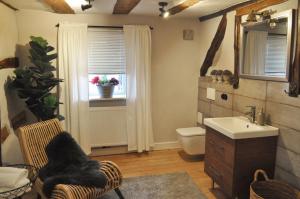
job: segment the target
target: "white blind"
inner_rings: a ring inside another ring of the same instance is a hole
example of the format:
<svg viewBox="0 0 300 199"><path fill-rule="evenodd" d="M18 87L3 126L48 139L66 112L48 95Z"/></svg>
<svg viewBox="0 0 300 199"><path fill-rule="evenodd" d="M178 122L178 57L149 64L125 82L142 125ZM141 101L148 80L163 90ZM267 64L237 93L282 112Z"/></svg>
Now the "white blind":
<svg viewBox="0 0 300 199"><path fill-rule="evenodd" d="M277 76L284 76L286 72L287 56L287 40L286 36L276 35L269 35L267 41L266 57L265 68L265 73L270 75Z"/></svg>
<svg viewBox="0 0 300 199"><path fill-rule="evenodd" d="M125 73L125 57L124 36L123 29L94 28L88 28L88 68L89 74L120 74Z"/></svg>

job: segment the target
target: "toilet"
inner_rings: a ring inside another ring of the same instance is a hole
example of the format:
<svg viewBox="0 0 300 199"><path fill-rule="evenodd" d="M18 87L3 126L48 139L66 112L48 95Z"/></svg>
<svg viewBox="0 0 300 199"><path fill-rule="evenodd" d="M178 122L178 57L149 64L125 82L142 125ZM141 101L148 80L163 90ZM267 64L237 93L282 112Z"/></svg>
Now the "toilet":
<svg viewBox="0 0 300 199"><path fill-rule="evenodd" d="M177 135L178 133L178 138L182 146L184 151L189 155L204 155L205 153L205 135L206 131L204 128L198 127L190 127L188 128L180 128L176 129Z"/></svg>

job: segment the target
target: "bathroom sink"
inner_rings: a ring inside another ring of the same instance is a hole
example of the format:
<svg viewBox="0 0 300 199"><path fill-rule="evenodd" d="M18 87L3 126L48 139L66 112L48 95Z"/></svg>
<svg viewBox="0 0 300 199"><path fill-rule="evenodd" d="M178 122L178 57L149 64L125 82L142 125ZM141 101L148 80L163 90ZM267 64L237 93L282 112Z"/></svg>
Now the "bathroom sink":
<svg viewBox="0 0 300 199"><path fill-rule="evenodd" d="M224 117L220 118L208 118L204 119L204 124L209 127L221 133L230 138L235 139L240 139L253 138L262 137L277 136L279 133L279 129L268 125L262 126L256 124L250 123L250 121L245 117Z"/></svg>

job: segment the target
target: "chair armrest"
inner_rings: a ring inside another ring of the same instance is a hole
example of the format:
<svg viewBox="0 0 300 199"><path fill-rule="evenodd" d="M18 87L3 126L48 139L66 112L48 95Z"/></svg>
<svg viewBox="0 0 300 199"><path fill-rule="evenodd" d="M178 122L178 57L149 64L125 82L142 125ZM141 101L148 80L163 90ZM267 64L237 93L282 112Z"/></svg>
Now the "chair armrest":
<svg viewBox="0 0 300 199"><path fill-rule="evenodd" d="M104 173L107 178L108 181L104 189L96 188L92 188L81 186L60 184L56 186L51 198L52 199L95 199L103 195L107 192L114 189L119 187L121 185L122 181L122 175L118 166L114 163L110 161L101 161L101 166L100 171Z"/></svg>

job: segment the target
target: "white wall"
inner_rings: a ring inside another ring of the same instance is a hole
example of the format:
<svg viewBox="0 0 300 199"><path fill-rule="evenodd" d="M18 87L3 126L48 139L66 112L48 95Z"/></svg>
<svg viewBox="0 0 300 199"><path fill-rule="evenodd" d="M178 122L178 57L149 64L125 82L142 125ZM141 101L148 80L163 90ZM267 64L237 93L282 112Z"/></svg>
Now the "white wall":
<svg viewBox="0 0 300 199"><path fill-rule="evenodd" d="M79 14L75 15L61 15L38 11L28 11L25 10L17 12L17 22L19 30L19 44L24 45L28 43L30 35L33 35L45 37L52 45L56 47L57 41L57 28L54 27L58 22L65 21L81 23L80 22L88 23L90 25L112 25L135 24L148 24L155 28L152 32L153 46L152 71L152 99L153 123L155 142L168 142L177 140L175 130L176 128L194 126L196 123L197 97L197 78L199 75L201 60L200 55L202 46L201 39L203 30L199 28L200 24L197 19L174 19L164 20L158 17L126 16L119 16L91 14L83 15ZM183 29L192 29L196 32L194 41L183 41L182 34Z"/></svg>
<svg viewBox="0 0 300 199"><path fill-rule="evenodd" d="M2 69L0 72L0 100L1 122L2 127L6 125L9 127L11 134L7 139L2 146L3 162L18 163L23 162L17 138L14 133L10 125L10 119L20 110L23 105L16 98L13 92L9 91L5 92L5 83L8 77L13 74L13 69ZM14 11L0 3L0 60L10 57L15 57L16 52L16 48L18 37L18 32L17 28L15 11Z"/></svg>

